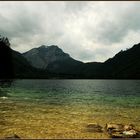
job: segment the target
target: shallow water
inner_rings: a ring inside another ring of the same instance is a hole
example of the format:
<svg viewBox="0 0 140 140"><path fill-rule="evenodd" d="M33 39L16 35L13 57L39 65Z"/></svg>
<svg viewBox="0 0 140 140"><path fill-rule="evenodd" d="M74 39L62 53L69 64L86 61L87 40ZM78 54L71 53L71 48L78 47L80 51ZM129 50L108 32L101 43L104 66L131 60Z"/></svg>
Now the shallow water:
<svg viewBox="0 0 140 140"><path fill-rule="evenodd" d="M109 138L106 134L102 133L98 133L88 132L86 128L87 124L92 123L98 123L104 127L106 123L119 123L126 124L130 123L134 124L137 129L140 129L140 80L16 80L9 85L11 86L2 86L0 89L0 137L2 138L11 135L16 134L23 138Z"/></svg>

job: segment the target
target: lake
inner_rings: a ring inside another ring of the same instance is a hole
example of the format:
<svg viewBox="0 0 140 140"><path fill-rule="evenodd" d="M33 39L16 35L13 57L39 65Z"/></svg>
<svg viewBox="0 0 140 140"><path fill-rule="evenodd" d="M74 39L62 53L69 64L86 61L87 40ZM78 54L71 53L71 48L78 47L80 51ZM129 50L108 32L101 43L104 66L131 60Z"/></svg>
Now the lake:
<svg viewBox="0 0 140 140"><path fill-rule="evenodd" d="M16 134L23 138L55 138L59 139L66 138L108 138L107 134L101 133L95 133L87 131L87 125L91 123L97 123L104 127L108 123L134 124L137 129L140 129L140 80L14 80L13 82L5 85L3 83L0 88L0 138L2 138Z"/></svg>

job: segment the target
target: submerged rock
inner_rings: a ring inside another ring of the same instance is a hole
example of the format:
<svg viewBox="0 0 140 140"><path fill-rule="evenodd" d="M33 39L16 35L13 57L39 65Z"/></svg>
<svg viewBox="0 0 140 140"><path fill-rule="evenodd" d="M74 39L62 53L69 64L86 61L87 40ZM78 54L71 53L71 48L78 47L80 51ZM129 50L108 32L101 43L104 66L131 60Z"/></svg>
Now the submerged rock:
<svg viewBox="0 0 140 140"><path fill-rule="evenodd" d="M124 125L120 124L116 124L112 123L113 124L106 124L106 127L105 127L108 132L110 133L114 132L118 132L123 131Z"/></svg>
<svg viewBox="0 0 140 140"><path fill-rule="evenodd" d="M86 126L87 127L87 131L90 132L99 132L99 133L103 132L102 128L103 130L102 126L98 125L100 124L93 123L91 123Z"/></svg>
<svg viewBox="0 0 140 140"><path fill-rule="evenodd" d="M124 137L133 138L138 138L139 137L140 139L140 133L138 131L131 129L133 130L125 131L124 130L123 134Z"/></svg>
<svg viewBox="0 0 140 140"><path fill-rule="evenodd" d="M121 132L114 132L109 134L111 138L123 138L123 133Z"/></svg>
<svg viewBox="0 0 140 140"><path fill-rule="evenodd" d="M9 98L5 96L1 97L0 98L4 100Z"/></svg>
<svg viewBox="0 0 140 140"><path fill-rule="evenodd" d="M128 124L130 125L125 125L124 128L125 131L131 130L135 127L134 126L133 124Z"/></svg>
<svg viewBox="0 0 140 140"><path fill-rule="evenodd" d="M14 134L13 136L5 137L5 139L20 139L20 137L18 135Z"/></svg>
<svg viewBox="0 0 140 140"><path fill-rule="evenodd" d="M106 130L110 137L115 138L140 138L140 132L134 129L134 125L130 124L130 125L114 124L106 124Z"/></svg>

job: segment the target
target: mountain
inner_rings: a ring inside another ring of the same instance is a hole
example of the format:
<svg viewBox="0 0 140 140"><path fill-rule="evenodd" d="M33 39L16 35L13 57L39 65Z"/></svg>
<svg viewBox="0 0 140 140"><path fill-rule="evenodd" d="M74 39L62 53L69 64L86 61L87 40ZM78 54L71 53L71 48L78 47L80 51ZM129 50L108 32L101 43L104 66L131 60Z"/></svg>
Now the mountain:
<svg viewBox="0 0 140 140"><path fill-rule="evenodd" d="M13 50L10 48L10 44L8 38L2 37L0 37L0 79L5 79L22 78L39 78L41 77L48 78L46 73L43 71L39 69L37 69L30 65L30 63L23 57L21 53L18 52Z"/></svg>
<svg viewBox="0 0 140 140"><path fill-rule="evenodd" d="M88 63L87 62L83 73L87 75L85 77L93 79L93 78L110 79L140 79L140 43L133 46L133 47L124 51L121 51L118 53L112 58L110 58L103 63L94 62Z"/></svg>
<svg viewBox="0 0 140 140"><path fill-rule="evenodd" d="M10 48L10 44L8 38L2 37L0 37L0 79L23 78L47 78L70 79L70 78L77 79L130 79L140 79L140 43L135 45L131 48L124 51L121 51L114 56L113 58L109 58L109 59L102 63L98 62L94 62L84 63L80 61L73 59L70 55L66 53L61 49L57 46L53 45L51 46L47 46L43 45L37 48L31 49L31 50L27 52L22 54Z"/></svg>
<svg viewBox="0 0 140 140"><path fill-rule="evenodd" d="M17 52L18 51L11 50L12 56L12 61L14 76L16 78L40 78L42 77L47 78L47 74L43 71L39 69L35 68L29 64L31 63L27 62L29 61L27 60L23 57L21 53Z"/></svg>
<svg viewBox="0 0 140 140"><path fill-rule="evenodd" d="M50 46L47 46L43 45L37 48L34 48L25 53L23 53L23 55L33 66L37 68L46 69L47 66L51 63L57 61L66 60L70 58L70 56L62 51L61 49L54 45Z"/></svg>
<svg viewBox="0 0 140 140"><path fill-rule="evenodd" d="M52 75L49 77L68 78L79 78L86 79L84 78L91 79L139 79L140 77L140 44L136 44L131 48L124 51L121 51L114 56L113 58L109 58L109 59L102 63L98 62L94 62L84 63L76 60L72 58L66 53L65 53L57 46L51 45L53 46L46 46L44 45L38 48L35 48L23 54L24 57L29 61L32 66L45 70L48 74L48 75Z"/></svg>
<svg viewBox="0 0 140 140"><path fill-rule="evenodd" d="M140 43L133 46L133 47L124 51L121 51L112 58L107 60L103 63L105 64L108 71L110 77L120 78L124 79L122 78L131 78L129 79L134 78L136 79L140 78Z"/></svg>
<svg viewBox="0 0 140 140"><path fill-rule="evenodd" d="M31 65L37 68L42 69L48 72L49 73L63 75L76 75L80 74L80 69L79 69L82 64L83 66L83 62L78 61L74 59L68 54L66 53L61 49L57 46L53 45L51 46L47 46L43 45L37 48L34 48L25 53L23 53L23 56L29 61Z"/></svg>

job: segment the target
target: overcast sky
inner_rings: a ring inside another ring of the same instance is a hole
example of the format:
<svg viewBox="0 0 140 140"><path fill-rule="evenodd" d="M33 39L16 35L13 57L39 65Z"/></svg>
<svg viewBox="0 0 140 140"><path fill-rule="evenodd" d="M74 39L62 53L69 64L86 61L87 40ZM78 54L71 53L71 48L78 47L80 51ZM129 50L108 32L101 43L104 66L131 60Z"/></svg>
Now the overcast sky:
<svg viewBox="0 0 140 140"><path fill-rule="evenodd" d="M99 1L90 1L86 2L82 1L72 1L51 1L41 2L37 1L31 2L27 1L20 1L16 2L8 1L7 2L1 1L0 4L0 34L8 37L11 43L11 47L16 50L20 52L24 52L30 50L31 48L38 47L42 45L58 45L65 52L70 54L74 58L85 62L92 61L100 61L102 62L109 58L113 56L121 50L124 50L131 47L135 44L140 43L140 1L135 2L131 1L120 2L116 1L112 2L106 1L103 2Z"/></svg>

